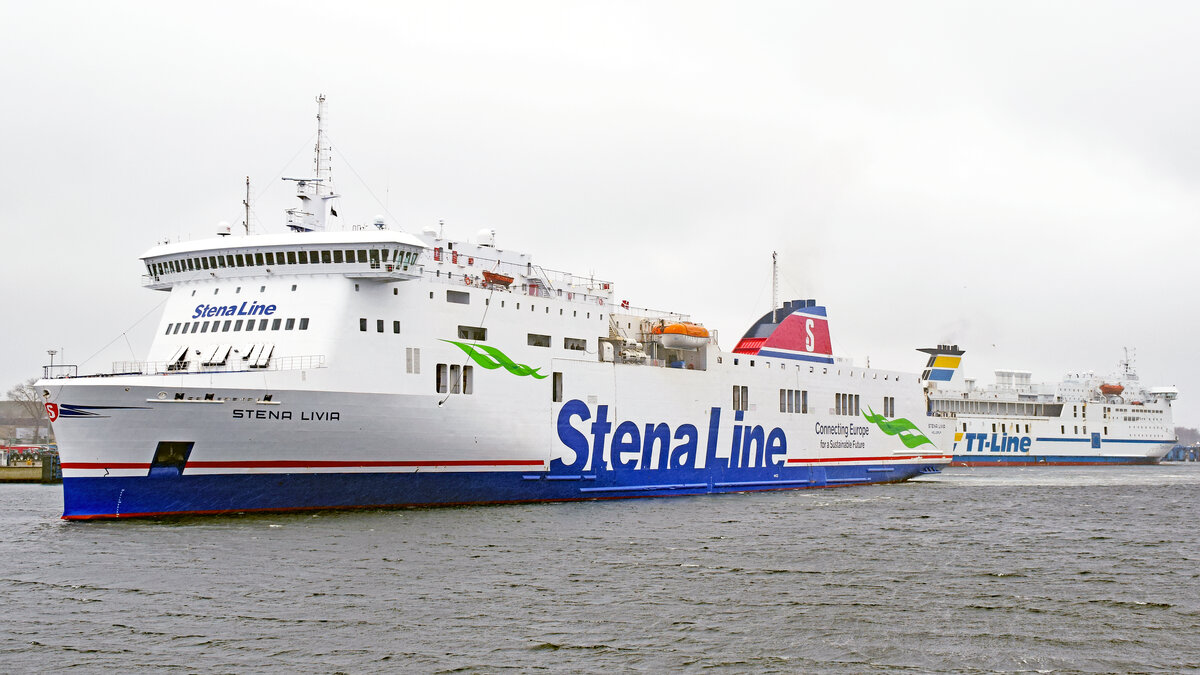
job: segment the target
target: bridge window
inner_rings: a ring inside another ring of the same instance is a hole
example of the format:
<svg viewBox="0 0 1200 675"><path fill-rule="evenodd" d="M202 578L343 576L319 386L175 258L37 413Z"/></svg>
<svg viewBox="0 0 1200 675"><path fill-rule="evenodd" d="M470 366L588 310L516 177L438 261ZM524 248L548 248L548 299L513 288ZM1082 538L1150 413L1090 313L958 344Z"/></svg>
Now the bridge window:
<svg viewBox="0 0 1200 675"><path fill-rule="evenodd" d="M265 266L264 253L254 253L255 261L255 266Z"/></svg>
<svg viewBox="0 0 1200 675"><path fill-rule="evenodd" d="M331 250L321 250L321 259L322 263L326 263L327 264L331 263Z"/></svg>
<svg viewBox="0 0 1200 675"><path fill-rule="evenodd" d="M343 263L343 250L335 250L331 253L333 253L333 262L339 264Z"/></svg>
<svg viewBox="0 0 1200 675"><path fill-rule="evenodd" d="M275 257L273 252L266 252L265 255L266 265L275 265Z"/></svg>

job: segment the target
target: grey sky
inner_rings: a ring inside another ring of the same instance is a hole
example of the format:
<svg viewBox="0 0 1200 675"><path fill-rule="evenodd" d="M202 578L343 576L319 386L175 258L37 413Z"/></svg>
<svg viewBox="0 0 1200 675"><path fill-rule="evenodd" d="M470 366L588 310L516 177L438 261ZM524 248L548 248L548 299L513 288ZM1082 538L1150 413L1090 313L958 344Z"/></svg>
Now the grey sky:
<svg viewBox="0 0 1200 675"><path fill-rule="evenodd" d="M316 93L328 95L334 172L344 215L356 223L380 214L412 231L445 219L447 234L465 237L495 227L500 247L528 250L545 267L608 278L633 305L682 311L718 330L725 349L770 305L770 253L780 252L782 297L815 297L829 307L835 352L875 366L917 371L924 358L915 348L953 340L966 349L965 374L990 382L994 368L1032 369L1035 380L1054 380L1069 370L1113 371L1125 345L1136 348L1143 381L1180 387L1176 422L1200 426L1200 360L1194 356L1198 183L1200 179L1198 3L910 3L519 2L327 3L0 3L3 154L0 169L8 204L0 218L6 332L0 374L4 386L39 373L49 348L58 348L84 372L106 371L113 360L142 359L159 315L124 332L166 296L140 287L137 256L161 239L210 237L218 221L240 222L244 176L251 176L258 231L280 231L292 191L277 178L310 170Z"/></svg>

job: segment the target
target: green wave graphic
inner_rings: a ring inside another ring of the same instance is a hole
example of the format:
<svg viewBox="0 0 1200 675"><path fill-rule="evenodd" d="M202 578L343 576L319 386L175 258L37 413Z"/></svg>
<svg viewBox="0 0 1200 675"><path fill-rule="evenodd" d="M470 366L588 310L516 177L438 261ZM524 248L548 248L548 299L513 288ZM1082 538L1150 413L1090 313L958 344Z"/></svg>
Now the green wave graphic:
<svg viewBox="0 0 1200 675"><path fill-rule="evenodd" d="M548 376L537 373L540 368L533 368L524 364L519 364L515 362L497 348L486 345L474 344L468 344L456 341L443 339L442 340L458 347L480 367L491 370L497 369L502 367L510 373L519 376L531 376L537 379L544 379Z"/></svg>
<svg viewBox="0 0 1200 675"><path fill-rule="evenodd" d="M876 424L885 434L898 437L907 448L912 449L925 444L933 444L933 442L924 435L914 423L905 418L897 418L889 421L881 415L876 415L872 409L868 406L868 412L864 412L863 416L870 422Z"/></svg>

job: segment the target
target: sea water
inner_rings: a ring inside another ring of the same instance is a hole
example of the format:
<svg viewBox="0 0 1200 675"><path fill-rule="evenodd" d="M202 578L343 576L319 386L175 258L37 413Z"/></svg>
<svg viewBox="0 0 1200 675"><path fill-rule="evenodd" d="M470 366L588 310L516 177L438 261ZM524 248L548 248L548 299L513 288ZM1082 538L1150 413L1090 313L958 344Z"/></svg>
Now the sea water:
<svg viewBox="0 0 1200 675"><path fill-rule="evenodd" d="M277 514L107 522L63 522L61 486L0 485L0 671L311 672L664 672L780 672L949 671L969 672L1182 671L1200 667L1200 463L1133 467L956 468L901 484L729 495L524 505Z"/></svg>

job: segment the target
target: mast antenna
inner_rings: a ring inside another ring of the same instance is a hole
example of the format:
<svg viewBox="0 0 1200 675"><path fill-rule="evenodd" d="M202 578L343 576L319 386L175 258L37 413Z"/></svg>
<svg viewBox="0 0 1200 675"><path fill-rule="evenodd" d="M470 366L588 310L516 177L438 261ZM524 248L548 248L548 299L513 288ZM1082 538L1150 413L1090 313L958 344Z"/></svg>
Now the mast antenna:
<svg viewBox="0 0 1200 675"><path fill-rule="evenodd" d="M244 198L243 203L245 210L244 222L243 223L245 234L249 236L250 230L250 179L247 175L245 184L246 188L245 198Z"/></svg>
<svg viewBox="0 0 1200 675"><path fill-rule="evenodd" d="M315 176L318 181L327 181L331 175L330 158L331 149L328 142L325 129L325 119L327 115L326 98L324 94L319 94L316 99L318 106L317 119L318 123L315 164L316 172Z"/></svg>
<svg viewBox="0 0 1200 675"><path fill-rule="evenodd" d="M775 312L779 308L778 299L778 285L777 262L777 252L773 251L772 256L772 312Z"/></svg>

